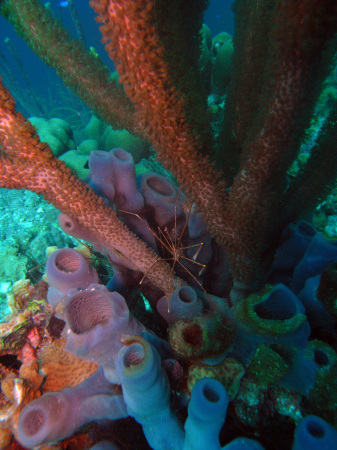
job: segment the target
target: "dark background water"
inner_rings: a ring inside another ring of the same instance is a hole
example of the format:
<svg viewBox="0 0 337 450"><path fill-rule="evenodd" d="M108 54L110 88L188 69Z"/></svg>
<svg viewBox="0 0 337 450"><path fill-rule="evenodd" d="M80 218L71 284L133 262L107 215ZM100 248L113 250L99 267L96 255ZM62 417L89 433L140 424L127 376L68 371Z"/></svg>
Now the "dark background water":
<svg viewBox="0 0 337 450"><path fill-rule="evenodd" d="M13 75L10 89L20 103L20 97L26 99L19 107L23 113L29 116L39 112L34 105L34 101L30 101L33 97L49 111L55 110L54 117L62 117L61 110L66 101L70 102L69 95L66 90L63 92L54 70L47 67L28 47L23 40L18 37L12 26L0 15L0 73L4 79L5 84L4 68L10 69ZM100 41L101 37L98 27L94 19L95 15L87 0L73 0L83 27L87 48L94 47L101 58L112 72L113 65ZM210 28L213 36L224 30L233 35L234 28L233 15L231 10L232 0L211 0L204 21ZM54 12L71 34L77 37L76 32L68 7L61 7L59 1L51 0L50 4ZM71 99L71 108L78 109L77 100ZM22 62L21 70L18 62L18 58ZM15 57L15 53L20 56Z"/></svg>

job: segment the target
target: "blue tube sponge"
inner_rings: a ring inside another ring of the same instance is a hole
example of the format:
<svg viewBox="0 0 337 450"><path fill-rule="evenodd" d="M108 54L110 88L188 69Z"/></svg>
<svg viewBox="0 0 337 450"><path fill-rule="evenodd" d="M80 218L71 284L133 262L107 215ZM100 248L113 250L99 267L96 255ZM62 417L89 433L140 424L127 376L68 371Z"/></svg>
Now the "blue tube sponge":
<svg viewBox="0 0 337 450"><path fill-rule="evenodd" d="M219 435L220 431L224 423L227 411L229 400L228 395L223 385L217 380L209 378L203 378L196 383L193 388L190 401L188 407L188 417L185 423L185 440L183 450L220 450Z"/></svg>
<svg viewBox="0 0 337 450"><path fill-rule="evenodd" d="M282 345L286 347L293 346L303 348L307 345L311 330L305 314L305 308L296 295L287 287L281 283L275 286L267 286L259 293L253 293L241 301L236 303L233 308L233 314L238 323L238 332L233 347L233 355L241 361L247 361L251 359L259 344L273 344Z"/></svg>
<svg viewBox="0 0 337 450"><path fill-rule="evenodd" d="M294 269L301 260L316 233L317 233L315 227L308 222L303 220L299 220L288 225L282 233L281 242L275 254L273 263L269 275L269 282L272 284L283 283L289 286Z"/></svg>
<svg viewBox="0 0 337 450"><path fill-rule="evenodd" d="M138 336L124 336L122 339L124 345L118 354L116 362L116 368L122 387L124 399L127 405L128 413L135 418L136 421L142 425L145 436L150 446L155 450L178 450L182 448L183 444L183 431L179 422L171 410L170 405L170 385L166 374L161 365L161 360L156 350L145 340Z"/></svg>
<svg viewBox="0 0 337 450"><path fill-rule="evenodd" d="M237 438L222 448L222 450L264 450L264 449L258 441L253 440L246 438Z"/></svg>
<svg viewBox="0 0 337 450"><path fill-rule="evenodd" d="M297 427L295 432L294 439L293 450L331 450L337 448L337 430L331 425L317 416L310 415L304 418Z"/></svg>
<svg viewBox="0 0 337 450"><path fill-rule="evenodd" d="M291 287L292 291L296 294L298 294L304 286L307 279L314 277L320 274L328 267L337 261L337 246L335 242L328 241L323 235L317 233L312 240L301 260L297 265L294 271Z"/></svg>
<svg viewBox="0 0 337 450"><path fill-rule="evenodd" d="M61 440L71 435L81 426L92 421L102 419L108 419L112 420L126 417L128 416L125 402L120 394L116 394L114 386L105 379L102 369L100 370L74 388L66 389L60 392L48 393L33 401L23 408L19 418L18 427L18 439L25 447L32 448L47 443Z"/></svg>

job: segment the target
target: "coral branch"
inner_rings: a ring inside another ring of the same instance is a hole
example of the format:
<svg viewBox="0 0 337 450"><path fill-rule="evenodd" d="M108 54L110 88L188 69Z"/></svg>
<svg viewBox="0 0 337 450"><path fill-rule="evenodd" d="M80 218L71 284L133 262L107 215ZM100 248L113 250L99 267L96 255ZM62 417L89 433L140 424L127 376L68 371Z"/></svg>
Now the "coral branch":
<svg viewBox="0 0 337 450"><path fill-rule="evenodd" d="M270 29L269 36L268 58L260 77L268 81L266 87L259 86L259 95L253 94L254 101L259 105L258 116L251 129L243 135L242 123L248 125L246 108L247 98L236 96L234 117L237 121L238 139L243 151L240 170L230 191L228 204L226 208L226 222L225 245L229 252L232 262L232 269L237 280L248 284L260 277L256 269L260 267L262 254L279 226L278 219L281 197L285 189L287 170L297 154L299 142L309 121L319 91L320 83L327 72L327 62L323 57L327 44L334 34L337 26L337 5L328 1L296 0L286 0L274 3L270 19L273 27L267 23L265 28ZM249 77L256 67L250 59L249 49L254 46L249 29L242 30L243 37L238 33L239 45L241 38L245 46L239 46L239 52L243 52L240 62L241 77ZM249 16L251 10L258 11L259 1L237 0L236 6L244 17ZM248 109L248 119L252 120L252 111ZM247 90L250 82L246 80L243 85ZM266 1L263 8L271 8Z"/></svg>
<svg viewBox="0 0 337 450"><path fill-rule="evenodd" d="M223 186L218 173L209 163L208 159L202 155L202 145L186 120L184 100L180 96L170 77L170 68L165 59L165 52L154 24L155 4L153 0L140 0L136 2L130 2L126 0L110 1L93 0L89 3L99 15L98 22L103 23L100 28L109 54L115 63L126 92L136 107L136 116L142 128L146 131L162 162L172 171L180 184L203 211L203 217L212 235L221 237L224 221L223 208L225 197Z"/></svg>
<svg viewBox="0 0 337 450"><path fill-rule="evenodd" d="M1 147L0 170L0 185L9 189L28 189L42 195L57 208L71 217L97 237L97 241L112 252L116 252L131 262L142 272L159 288L167 293L171 292L173 287L183 285L181 280L173 276L170 266L163 261L158 260L158 255L132 233L118 219L114 211L107 207L103 200L96 195L92 189L75 177L69 168L61 161L54 157L48 145L40 142L34 129L21 114L15 111L15 103L9 92L0 84L0 143ZM155 265L155 270L150 269Z"/></svg>

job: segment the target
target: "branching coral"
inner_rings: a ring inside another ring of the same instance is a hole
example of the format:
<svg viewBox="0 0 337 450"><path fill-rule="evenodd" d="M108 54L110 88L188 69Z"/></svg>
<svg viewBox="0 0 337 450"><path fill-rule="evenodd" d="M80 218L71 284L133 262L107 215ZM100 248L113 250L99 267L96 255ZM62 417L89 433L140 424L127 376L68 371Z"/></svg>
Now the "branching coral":
<svg viewBox="0 0 337 450"><path fill-rule="evenodd" d="M276 2L240 1L234 2L237 13L236 58L235 70L239 73L230 93L228 113L230 124L226 124L227 138L235 133L235 147L241 151L235 157L240 168L226 201L223 185L217 173L202 154L202 144L184 114L187 100L175 86L173 72L181 70L182 58L176 61L176 67L172 68L165 52L181 52L180 48L164 47L157 19L165 10L160 2L150 1L137 2L92 0L91 4L99 15L103 39L107 42L106 49L114 60L127 93L135 104L139 122L148 134L160 157L201 209L210 232L225 246L231 260L231 267L237 283L243 283L249 288L259 283L259 278L263 276L262 257L263 252L280 226L275 220L275 212L282 207L282 194L285 189L286 172L297 153L299 140L308 122L318 91L317 81L322 79L327 62L321 55L335 31L337 22L337 7L329 2L289 1ZM224 155L225 172L229 173L234 159L231 151ZM320 185L313 193L311 205L318 201L324 191ZM333 153L324 146L325 154L320 154L320 161L325 160ZM336 163L332 168L329 180L333 180L336 175ZM289 217L288 213L287 218L281 217L281 227ZM268 31L266 40L261 42L265 35L265 26ZM296 211L297 217L308 210ZM312 173L309 162L306 172ZM292 205L292 210L299 206L298 202ZM174 26L170 35L175 36ZM301 114L301 121L294 121Z"/></svg>
<svg viewBox="0 0 337 450"><path fill-rule="evenodd" d="M176 176L181 187L186 188L203 212L205 220L211 233L220 235L224 224L223 207L225 196L223 186L219 181L220 176L202 153L202 144L185 116L186 97L181 98L179 91L172 82L170 72L171 68L165 58L166 51L153 23L157 13L154 1L129 2L125 1L108 2L92 1L91 4L99 15L99 21L105 24L100 27L105 41L109 41L106 48L110 55L115 61L127 93L136 106L138 121L149 136L160 157ZM179 65L177 70L183 70ZM169 51L174 51L171 47Z"/></svg>

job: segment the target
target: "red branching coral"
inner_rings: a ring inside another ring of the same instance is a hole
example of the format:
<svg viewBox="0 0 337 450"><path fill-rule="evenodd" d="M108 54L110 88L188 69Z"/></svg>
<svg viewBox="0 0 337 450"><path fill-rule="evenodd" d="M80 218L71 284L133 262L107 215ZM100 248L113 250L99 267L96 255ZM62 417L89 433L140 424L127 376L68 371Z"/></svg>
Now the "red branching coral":
<svg viewBox="0 0 337 450"><path fill-rule="evenodd" d="M153 24L155 2L145 0L130 2L126 0L118 1L104 1L94 0L89 3L99 15L98 21L103 24L100 28L106 45L106 49L115 63L126 92L135 104L137 112L137 119L150 138L158 153L159 158L170 168L177 178L179 183L191 196L202 210L210 232L214 235L221 235L224 223L223 207L225 198L224 186L219 180L220 175L209 163L208 159L201 154L201 147L198 136L194 134L186 120L184 100L180 96L172 82L170 75L170 69L164 58L165 50L161 43L157 32Z"/></svg>

